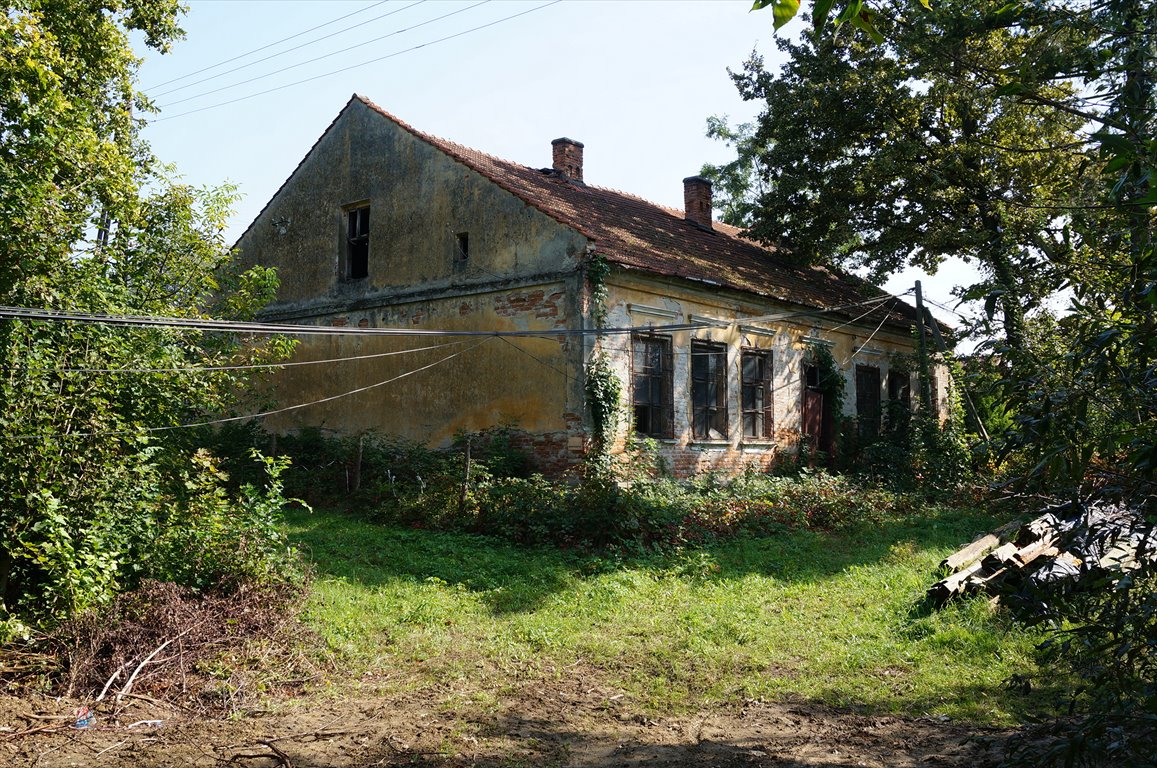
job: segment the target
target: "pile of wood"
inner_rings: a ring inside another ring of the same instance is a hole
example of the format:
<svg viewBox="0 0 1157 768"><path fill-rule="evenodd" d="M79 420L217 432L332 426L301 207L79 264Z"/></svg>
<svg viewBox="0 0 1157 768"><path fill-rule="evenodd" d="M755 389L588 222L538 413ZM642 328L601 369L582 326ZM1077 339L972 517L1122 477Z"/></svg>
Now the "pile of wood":
<svg viewBox="0 0 1157 768"><path fill-rule="evenodd" d="M1067 504L1049 508L1036 518L1025 524L1016 521L980 537L942 561L940 568L950 574L929 588L928 598L936 606L942 605L956 596L979 593L996 595L1029 587L1040 589L1058 586L1068 588L1092 573L1133 570L1145 562L1157 563L1157 533L1138 511L1123 506L1099 503L1095 504Z"/></svg>

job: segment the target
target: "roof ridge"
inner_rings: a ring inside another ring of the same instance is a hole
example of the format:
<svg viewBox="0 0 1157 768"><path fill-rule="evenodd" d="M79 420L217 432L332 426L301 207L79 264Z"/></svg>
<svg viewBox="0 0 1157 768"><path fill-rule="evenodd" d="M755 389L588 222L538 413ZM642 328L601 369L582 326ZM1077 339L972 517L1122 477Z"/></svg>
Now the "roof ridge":
<svg viewBox="0 0 1157 768"><path fill-rule="evenodd" d="M547 171L551 169L526 164L498 156L440 136L417 129L397 117L368 98L355 94L361 101L415 135L439 147L449 147L463 150L502 164L517 166L533 172ZM582 188L610 193L655 207L682 220L684 211L675 207L665 205L633 193L615 188L582 182L578 182ZM529 199L527 202L547 215L552 215L535 201ZM499 184L501 182L482 169L474 169ZM468 159L456 158L461 159L473 168L473 166ZM572 222L562 221L569 226L574 226ZM752 241L743 240L762 247Z"/></svg>
<svg viewBox="0 0 1157 768"><path fill-rule="evenodd" d="M554 213L510 184L490 173L469 158L468 153L474 153L498 163L518 166L534 171L530 166L524 166L480 151L468 146L421 131L408 124L366 97L355 94L365 105L398 125L408 132L431 145L485 177L492 182L542 213L564 225L575 229L590 240L599 240L591 231Z"/></svg>
<svg viewBox="0 0 1157 768"><path fill-rule="evenodd" d="M790 251L742 237L742 228L716 221L710 229L687 222L683 210L661 204L622 190L577 182L546 168L537 168L500 157L414 128L365 96L355 93L353 98L418 139L475 172L535 210L587 238L598 249L621 267L709 282L805 306L826 307L841 305L866 291L882 296L890 294L853 274L831 264L801 264L789 257ZM914 312L909 305L893 296L894 302L907 309L894 309L906 323ZM615 206L627 219L613 219Z"/></svg>

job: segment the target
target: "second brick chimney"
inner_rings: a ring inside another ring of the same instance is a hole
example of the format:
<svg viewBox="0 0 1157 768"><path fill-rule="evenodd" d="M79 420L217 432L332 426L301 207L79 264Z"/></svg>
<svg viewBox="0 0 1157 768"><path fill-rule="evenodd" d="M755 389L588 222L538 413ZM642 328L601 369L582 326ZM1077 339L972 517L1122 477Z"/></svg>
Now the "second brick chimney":
<svg viewBox="0 0 1157 768"><path fill-rule="evenodd" d="M685 220L708 229L712 229L713 208L712 203L712 182L700 176L692 176L684 179Z"/></svg>
<svg viewBox="0 0 1157 768"><path fill-rule="evenodd" d="M564 137L552 140L553 156L553 170L558 173L574 181L583 182L583 143Z"/></svg>

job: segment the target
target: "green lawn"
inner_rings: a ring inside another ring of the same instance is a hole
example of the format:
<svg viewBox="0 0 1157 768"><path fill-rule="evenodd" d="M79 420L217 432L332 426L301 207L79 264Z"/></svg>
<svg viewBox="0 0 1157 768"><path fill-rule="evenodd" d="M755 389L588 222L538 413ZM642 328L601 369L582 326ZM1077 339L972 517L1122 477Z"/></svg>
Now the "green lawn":
<svg viewBox="0 0 1157 768"><path fill-rule="evenodd" d="M880 712L941 715L989 723L1008 723L1044 705L1032 649L1041 637L1018 627L977 599L931 614L921 604L940 559L995 521L974 513L934 508L920 521L902 521L832 534L796 530L769 538L739 540L669 556L621 560L518 547L488 538L375 525L333 512L293 513L290 535L313 562L317 574L305 617L339 657L350 678L397 672L411 684L485 676L485 687L500 689L505 678L545 673L578 661L592 667L646 710L681 711L718 701L797 697ZM1012 674L1032 676L1039 692L1028 696L1002 685Z"/></svg>

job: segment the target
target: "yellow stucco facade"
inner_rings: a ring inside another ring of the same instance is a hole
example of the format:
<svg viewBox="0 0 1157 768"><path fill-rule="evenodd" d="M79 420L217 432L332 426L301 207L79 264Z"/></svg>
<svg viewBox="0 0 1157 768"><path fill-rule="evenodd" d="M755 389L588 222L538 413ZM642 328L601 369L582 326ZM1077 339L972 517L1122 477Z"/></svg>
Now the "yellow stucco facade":
<svg viewBox="0 0 1157 768"><path fill-rule="evenodd" d="M345 435L374 431L445 447L458 432L510 426L523 434L541 469L557 472L582 458L591 422L584 400L583 370L594 346L587 267L606 245L583 228L583 212L567 208L567 199L532 199L539 170L517 167L521 187L489 169L500 161L427 137L356 97L348 104L237 243L242 263L276 266L282 285L263 319L303 327L294 363L274 375L269 392L279 413L266 419L265 428L282 433L308 426ZM825 343L848 373L845 408L855 408L855 365L879 368L882 398L894 358L913 349L910 335L898 324L849 321L848 314L817 312L815 306L637 268L613 255L607 285L606 326L625 329L680 325L697 327L663 332L671 347L671 430L659 443L673 470L682 475L709 468L733 472L752 462L764 467L797 444L802 427L803 365L809 342ZM726 392L726 429L721 414L711 439L693 437L691 341L719 343L724 370L715 374ZM767 431L761 437L744 437L741 356L754 350L769 353ZM601 342L624 385L621 407L629 416L633 406L632 333L609 334ZM578 179L559 178L558 169L540 169L544 179L581 194L581 145L566 139L568 151L578 147ZM769 314L812 313L779 321L757 320ZM502 336L508 332L533 332L533 336ZM652 205L651 216L670 216ZM626 419L619 443L631 427Z"/></svg>

